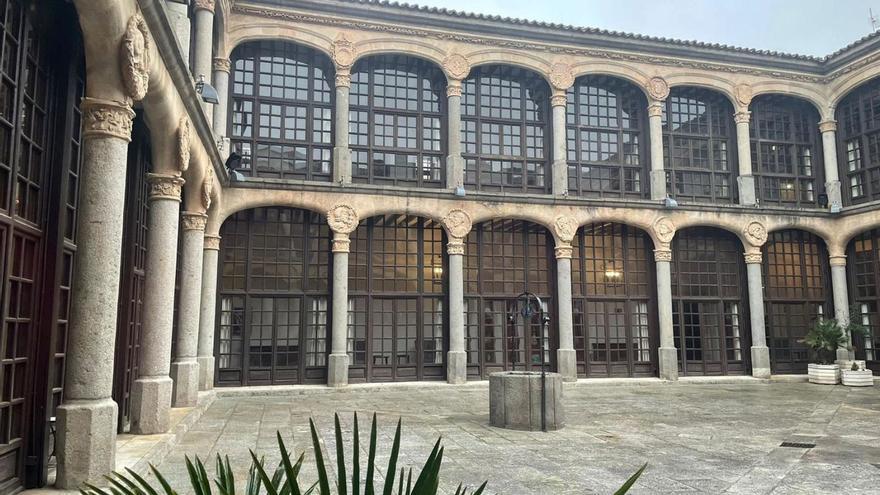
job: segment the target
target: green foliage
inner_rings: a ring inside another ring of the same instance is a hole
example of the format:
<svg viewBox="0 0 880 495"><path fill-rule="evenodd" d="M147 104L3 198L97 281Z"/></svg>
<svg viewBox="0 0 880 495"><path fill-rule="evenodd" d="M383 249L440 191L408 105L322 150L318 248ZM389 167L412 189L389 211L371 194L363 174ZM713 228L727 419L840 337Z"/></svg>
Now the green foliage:
<svg viewBox="0 0 880 495"><path fill-rule="evenodd" d="M816 321L811 329L801 341L809 346L813 353L815 361L819 364L833 364L836 358L836 352L838 348L842 347L847 343L847 339L843 329L835 319L827 319L819 317Z"/></svg>
<svg viewBox="0 0 880 495"><path fill-rule="evenodd" d="M301 453L293 463L279 431L277 438L281 461L270 476L265 467L265 459L250 451L252 461L242 495L331 495L331 473L328 472L316 427L310 418L310 430L318 479L311 484L301 485L299 477L305 454ZM444 451L439 438L414 481L412 468L400 468L395 492L395 477L400 449L401 425L400 419L396 429L381 495L437 495ZM88 483L79 492L83 495L178 495L164 476L152 464L150 468L156 480L152 484L128 467L125 473L115 472L105 476L109 486L103 488ZM210 480L202 460L197 456L193 459L184 457L193 493L197 495L236 495L235 479L228 457L222 457L218 454L216 458L215 478ZM349 480L346 475L344 440L337 414L335 420L336 472L335 488L338 495L348 495ZM377 444L377 419L373 414L363 495L375 495L374 479ZM361 495L360 478L360 444L358 418L354 414L351 495ZM614 495L625 495L646 468L645 463ZM482 495L487 485L484 481L480 486L471 492L469 488L458 485L455 495Z"/></svg>

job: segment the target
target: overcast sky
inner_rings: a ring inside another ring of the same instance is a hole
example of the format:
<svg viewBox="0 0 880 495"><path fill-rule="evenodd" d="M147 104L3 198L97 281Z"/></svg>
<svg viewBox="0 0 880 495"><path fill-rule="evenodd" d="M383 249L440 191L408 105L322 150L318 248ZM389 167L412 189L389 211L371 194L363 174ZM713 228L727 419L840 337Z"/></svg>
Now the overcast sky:
<svg viewBox="0 0 880 495"><path fill-rule="evenodd" d="M449 8L456 10L607 29L663 37L721 43L738 46L817 56L827 55L872 32L868 9L872 7L875 15L880 21L880 0L404 0L416 4Z"/></svg>

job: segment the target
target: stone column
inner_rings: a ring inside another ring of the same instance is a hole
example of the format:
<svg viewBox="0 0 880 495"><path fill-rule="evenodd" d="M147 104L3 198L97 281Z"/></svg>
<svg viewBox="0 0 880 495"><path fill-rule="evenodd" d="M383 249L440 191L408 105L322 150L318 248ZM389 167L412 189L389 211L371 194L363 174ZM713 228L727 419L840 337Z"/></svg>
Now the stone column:
<svg viewBox="0 0 880 495"><path fill-rule="evenodd" d="M671 274L671 265L672 253L668 246L654 250L656 269L658 314L660 339L660 345L658 352L659 375L661 379L673 381L678 380L678 353L675 346L672 313Z"/></svg>
<svg viewBox="0 0 880 495"><path fill-rule="evenodd" d="M198 354L197 361L199 365L199 391L213 390L215 365L214 346L217 276L220 241L220 236L212 235L205 235L203 243L203 254L201 299L199 321Z"/></svg>
<svg viewBox="0 0 880 495"><path fill-rule="evenodd" d="M552 135L553 139L552 146L552 191L553 195L564 196L568 196L568 174L566 136L566 94L564 89L554 89L551 99L552 115Z"/></svg>
<svg viewBox="0 0 880 495"><path fill-rule="evenodd" d="M231 65L229 59L225 58L213 58L213 76L214 86L218 93L219 97L219 102L214 106L213 117L213 128L215 139L219 141L226 137L227 129L227 113L229 97L229 81Z"/></svg>
<svg viewBox="0 0 880 495"><path fill-rule="evenodd" d="M193 53L194 59L192 64L194 79L198 81L200 75L203 75L206 83L211 83L212 65L213 39L213 28L215 0L194 0L193 5L195 20L195 25L194 48ZM202 103L209 121L212 120L213 105Z"/></svg>
<svg viewBox="0 0 880 495"><path fill-rule="evenodd" d="M648 105L650 149L650 159L651 165L650 178L651 200L663 200L668 196L666 176L664 165L663 138L662 133L662 121L663 101L653 101Z"/></svg>
<svg viewBox="0 0 880 495"><path fill-rule="evenodd" d="M555 255L557 263L557 284L559 347L557 351L558 372L562 375L564 381L577 381L577 375L576 354L574 348L572 311L572 290L571 269L572 247L569 241L556 242Z"/></svg>
<svg viewBox="0 0 880 495"><path fill-rule="evenodd" d="M465 247L463 238L450 237L447 247L449 274L449 315L450 335L449 340L450 344L447 356L447 381L451 384L459 384L467 382L467 357L465 343L465 321L463 260Z"/></svg>
<svg viewBox="0 0 880 495"><path fill-rule="evenodd" d="M115 448L118 406L112 399L114 360L125 194L128 144L131 138L133 112L129 103L84 98L81 104L83 127L83 152L77 225L79 247L73 275L75 290L71 292L69 329L66 353L64 403L57 409L57 489L77 490L84 482L101 483L102 476L115 469Z"/></svg>
<svg viewBox="0 0 880 495"><path fill-rule="evenodd" d="M331 351L328 364L328 385L332 387L341 387L348 385L348 363L347 346L348 324L348 258L350 246L349 233L334 232L332 242L333 264L332 309L331 344Z"/></svg>
<svg viewBox="0 0 880 495"><path fill-rule="evenodd" d="M446 167L447 171L446 182L447 187L453 190L459 187L463 187L464 181L464 162L462 157L461 136L461 108L462 80L449 79L447 86L447 119L448 151Z"/></svg>
<svg viewBox="0 0 880 495"><path fill-rule="evenodd" d="M191 407L197 405L199 368L197 360L199 335L199 322L201 298L204 233L208 215L198 212L183 212L181 221L182 244L176 354L171 365L171 377L173 381L172 407Z"/></svg>
<svg viewBox="0 0 880 495"><path fill-rule="evenodd" d="M767 347L763 293L762 268L762 255L759 249L744 253L747 272L748 293L750 313L752 374L756 378L769 378L771 373L770 366L769 348Z"/></svg>
<svg viewBox="0 0 880 495"><path fill-rule="evenodd" d="M841 326L846 326L849 322L849 307L848 290L846 278L846 257L844 254L832 252L830 256L831 280L834 308L834 316ZM854 359L851 355L851 336L847 333L846 338L847 340L846 347L837 349L837 359L841 360Z"/></svg>
<svg viewBox="0 0 880 495"><path fill-rule="evenodd" d="M191 22L188 13L188 0L168 0L165 2L167 10L169 21L174 32L185 64L189 66L191 26Z"/></svg>
<svg viewBox="0 0 880 495"><path fill-rule="evenodd" d="M147 246L143 308L145 316L142 329L141 360L139 366L139 378L135 380L131 394L131 432L137 434L149 434L168 432L173 383L169 376L170 366L177 245L181 190L184 180L176 175L148 174L147 180L150 184Z"/></svg>
<svg viewBox="0 0 880 495"><path fill-rule="evenodd" d="M738 160L738 169L737 184L739 195L739 204L744 205L753 206L757 203L755 179L753 175L751 157L750 135L749 131L750 111L744 110L736 113L734 117L736 129Z"/></svg>
<svg viewBox="0 0 880 495"><path fill-rule="evenodd" d="M830 119L819 123L819 127L822 137L826 194L827 192L829 203L829 208L833 211L839 211L842 205L842 200L841 185L839 177L837 158L837 144L836 139L837 121Z"/></svg>
<svg viewBox="0 0 880 495"><path fill-rule="evenodd" d="M334 128L335 145L333 151L333 174L334 182L341 184L351 183L352 177L352 166L351 151L349 145L349 95L351 82L350 67L344 67L337 66L335 82L335 115Z"/></svg>

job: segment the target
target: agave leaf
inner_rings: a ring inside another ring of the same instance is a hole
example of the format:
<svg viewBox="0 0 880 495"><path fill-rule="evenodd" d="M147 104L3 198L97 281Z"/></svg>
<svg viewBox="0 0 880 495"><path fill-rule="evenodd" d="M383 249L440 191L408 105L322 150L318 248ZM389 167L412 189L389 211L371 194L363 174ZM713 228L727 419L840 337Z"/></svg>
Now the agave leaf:
<svg viewBox="0 0 880 495"><path fill-rule="evenodd" d="M406 490L406 495L410 495L412 493L411 491L412 473L412 469L411 467L408 471L407 481Z"/></svg>
<svg viewBox="0 0 880 495"><path fill-rule="evenodd" d="M311 495L317 487L318 486L318 482L315 482L307 491L302 494L305 495Z"/></svg>
<svg viewBox="0 0 880 495"><path fill-rule="evenodd" d="M81 493L85 495L90 495L94 494L103 495L111 495L110 493L94 485L88 483L84 483L88 491L84 490L80 490Z"/></svg>
<svg viewBox="0 0 880 495"><path fill-rule="evenodd" d="M646 462L642 467L631 476L613 495L625 495L641 475L646 468L648 464Z"/></svg>
<svg viewBox="0 0 880 495"><path fill-rule="evenodd" d="M334 413L336 445L337 469L337 483L338 495L347 495L347 481L344 454L344 440L342 434L338 413Z"/></svg>
<svg viewBox="0 0 880 495"><path fill-rule="evenodd" d="M173 490L168 482L155 466L151 464L149 464L150 469L162 487L166 495L177 495L177 491ZM128 468L126 469L134 476L134 471ZM141 483L144 484L143 480Z"/></svg>
<svg viewBox="0 0 880 495"><path fill-rule="evenodd" d="M131 493L141 495L144 493L136 483L126 476L117 472L112 473L112 477L118 481L124 483L128 488L128 493Z"/></svg>
<svg viewBox="0 0 880 495"><path fill-rule="evenodd" d="M126 470L131 477L134 478L144 491L147 495L158 495L158 492L142 477L130 468L126 468ZM167 488L165 493L168 493L169 488ZM150 465L151 469L156 469L151 465Z"/></svg>
<svg viewBox="0 0 880 495"><path fill-rule="evenodd" d="M210 482L204 465L200 458L197 455L195 458L196 466L202 491L197 493L203 495L212 495L212 491Z"/></svg>
<svg viewBox="0 0 880 495"><path fill-rule="evenodd" d="M230 466L228 456L225 457L225 464L224 462L224 458L218 454L216 457L216 468L217 476L214 481L221 495L235 495L234 475Z"/></svg>
<svg viewBox="0 0 880 495"><path fill-rule="evenodd" d="M462 492L462 484L460 483L457 488L454 495L466 495L467 491L467 488L464 489L464 492Z"/></svg>
<svg viewBox="0 0 880 495"><path fill-rule="evenodd" d="M136 487L132 488L121 479L125 478L117 473L113 473L113 475L103 477L109 482L109 488L113 494L130 494L132 495L137 494L141 491Z"/></svg>
<svg viewBox="0 0 880 495"><path fill-rule="evenodd" d="M431 471L435 470L439 470L439 464L436 463L441 448L440 445L441 439L438 438L432 451L425 463L413 487L413 494L430 493L426 491L431 475Z"/></svg>
<svg viewBox="0 0 880 495"><path fill-rule="evenodd" d="M359 462L360 454L359 433L357 411L354 414L353 439L353 454L352 491L352 495L360 495L360 467Z"/></svg>
<svg viewBox="0 0 880 495"><path fill-rule="evenodd" d="M300 471L302 465L304 461L304 452L297 460L292 469L293 474L292 483L290 478L288 481L288 485L287 485L290 489L292 495L302 495L300 487L298 481L298 475Z"/></svg>
<svg viewBox="0 0 880 495"><path fill-rule="evenodd" d="M396 466L399 453L402 421L399 417L398 423L393 441L391 454L390 455L383 493L383 495L393 495L394 475L396 471Z"/></svg>
<svg viewBox="0 0 880 495"><path fill-rule="evenodd" d="M400 472L398 488L398 495L403 495L403 485L405 469L401 467Z"/></svg>
<svg viewBox="0 0 880 495"><path fill-rule="evenodd" d="M315 459L318 476L319 489L321 494L330 494L329 481L318 436L315 425L311 418L309 421L315 455Z"/></svg>
<svg viewBox="0 0 880 495"><path fill-rule="evenodd" d="M486 487L488 483L488 481L484 481L479 487L472 495L482 495L482 494L485 490Z"/></svg>
<svg viewBox="0 0 880 495"><path fill-rule="evenodd" d="M248 478L245 491L246 495L259 495L262 483L262 479L258 474L256 466L257 462L253 460L251 466L249 469ZM259 462L261 466L264 462L264 458L261 458Z"/></svg>
<svg viewBox="0 0 880 495"><path fill-rule="evenodd" d="M373 415L370 438L370 443L368 449L369 450L365 485L365 495L374 495L374 489L373 482L375 458L376 454L377 432L377 418L375 412Z"/></svg>
<svg viewBox="0 0 880 495"><path fill-rule="evenodd" d="M280 431L276 431L276 434L279 448L281 455L281 463L279 470L283 467L283 471L286 477L286 489L296 495L300 495L298 483L296 480L298 475L298 468L295 472L294 467L291 463L289 453L283 441ZM296 466L300 466L298 462ZM301 462L302 457L300 457Z"/></svg>
<svg viewBox="0 0 880 495"><path fill-rule="evenodd" d="M268 495L279 495L278 492L272 482L265 470L262 461L258 462L257 458L255 454L252 450L249 450L251 456L256 470L265 488Z"/></svg>

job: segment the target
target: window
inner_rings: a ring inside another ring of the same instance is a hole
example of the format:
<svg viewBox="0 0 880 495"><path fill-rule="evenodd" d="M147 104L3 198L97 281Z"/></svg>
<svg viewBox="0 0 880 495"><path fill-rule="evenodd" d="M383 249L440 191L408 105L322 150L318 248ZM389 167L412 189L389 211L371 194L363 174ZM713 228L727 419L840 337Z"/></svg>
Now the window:
<svg viewBox="0 0 880 495"><path fill-rule="evenodd" d="M845 97L838 106L836 116L839 125L838 132L839 165L843 196L850 205L880 199L880 80L875 79L861 86Z"/></svg>
<svg viewBox="0 0 880 495"><path fill-rule="evenodd" d="M349 132L352 155L352 179L356 182L407 185L436 188L443 187L446 140L445 92L446 80L441 70L431 63L410 57L389 55L368 58L357 63L353 69L350 96L350 117Z"/></svg>
<svg viewBox="0 0 880 495"><path fill-rule="evenodd" d="M862 337L856 336L854 340L854 348L857 359L864 359L870 362L869 366L877 371L880 366L880 352L878 348L880 344L880 289L878 285L880 281L880 230L874 229L861 234L850 242L848 250L848 258L850 281L850 297L855 303L861 318L859 322L867 328L868 334Z"/></svg>
<svg viewBox="0 0 880 495"><path fill-rule="evenodd" d="M328 57L312 49L291 43L278 41L261 41L247 43L236 48L232 55L230 130L232 150L242 156L239 172L257 177L330 181L332 176L333 118L333 67Z"/></svg>
<svg viewBox="0 0 880 495"><path fill-rule="evenodd" d="M476 67L462 84L462 142L465 165L465 184L486 191L511 191L545 193L550 191L549 152L549 86L539 75L528 70L507 66Z"/></svg>

